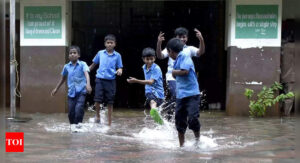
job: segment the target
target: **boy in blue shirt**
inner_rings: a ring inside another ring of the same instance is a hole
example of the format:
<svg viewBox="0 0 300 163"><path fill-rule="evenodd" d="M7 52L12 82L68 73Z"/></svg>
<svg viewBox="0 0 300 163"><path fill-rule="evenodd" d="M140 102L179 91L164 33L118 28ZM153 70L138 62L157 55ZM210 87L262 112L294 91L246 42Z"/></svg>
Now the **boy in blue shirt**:
<svg viewBox="0 0 300 163"><path fill-rule="evenodd" d="M182 148L184 141L184 135L186 131L187 126L193 131L195 136L196 142L200 141L199 140L200 134L200 129L201 125L198 119L199 117L200 91L198 83L193 62L191 58L183 49L184 44L178 38L174 38L169 40L167 44L167 49L170 57L175 60L173 69L172 74L176 81L176 101L175 118L175 122L178 133L179 143Z"/></svg>
<svg viewBox="0 0 300 163"><path fill-rule="evenodd" d="M161 45L163 40L164 41L165 40L164 35L164 33L160 32L158 38L156 51L158 59L164 59L168 57L168 69L166 75L166 79L169 92L171 96L172 101L176 99L176 82L172 75L172 72L175 60L171 58L166 48L163 50L161 50ZM199 41L199 47L190 46L186 45L186 44L188 40L188 31L186 28L182 27L177 27L179 28L176 28L174 33L176 38L180 39L184 45L183 48L186 54L187 54L191 57L199 57L204 54L205 50L205 45L204 40L201 33L198 29L195 28L194 30Z"/></svg>
<svg viewBox="0 0 300 163"><path fill-rule="evenodd" d="M52 96L54 96L61 86L66 80L67 78L68 90L68 109L69 111L68 116L70 124L75 124L82 123L83 118L84 114L84 106L86 95L86 93L91 93L92 89L90 85L89 68L85 62L78 59L80 56L80 48L77 46L71 46L69 49L69 58L70 62L66 64L65 65L63 69L61 74L62 74L61 78L59 82L55 88L51 93Z"/></svg>
<svg viewBox="0 0 300 163"><path fill-rule="evenodd" d="M148 105L149 104L152 111L162 104L164 99L164 93L163 82L162 73L160 67L156 64L154 63L156 58L154 49L150 48L145 48L142 53L142 58L145 64L142 66L144 72L145 80L141 80L131 77L127 79L128 83L136 83L140 84L145 85L145 87L146 105ZM161 119L159 118L160 119L155 121L161 124L163 123Z"/></svg>
<svg viewBox="0 0 300 163"><path fill-rule="evenodd" d="M95 97L94 97L96 112L96 122L100 124L100 104L104 103L105 102L107 103L108 113L108 123L109 127L111 125L114 100L116 89L116 80L115 82L116 75L121 76L122 74L122 70L123 66L121 56L118 52L117 53L114 49L116 45L116 38L113 34L108 34L104 39L104 44L106 48L106 49L99 51L95 57L94 56L93 62L90 66L90 70L91 70L97 65L99 65L99 68L97 70L96 79L95 84L96 82L95 91Z"/></svg>

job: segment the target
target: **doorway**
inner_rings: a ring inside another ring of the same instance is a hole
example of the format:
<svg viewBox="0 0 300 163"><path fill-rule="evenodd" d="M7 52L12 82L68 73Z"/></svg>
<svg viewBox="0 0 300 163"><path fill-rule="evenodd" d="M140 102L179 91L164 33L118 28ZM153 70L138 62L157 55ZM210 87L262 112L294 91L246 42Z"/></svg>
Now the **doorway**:
<svg viewBox="0 0 300 163"><path fill-rule="evenodd" d="M138 108L142 107L145 100L143 86L135 84L130 85L125 81L130 76L142 79L144 78L142 68L143 63L141 57L142 48L149 47L156 48L157 36L161 30L165 33L166 39L162 48L166 45L167 40L173 37L175 28L182 26L189 30L189 36L188 45L198 46L199 42L195 36L193 29L198 28L202 33L205 40L206 48L206 53L199 58L193 58L198 76L199 84L201 90L205 90L207 95L207 102L213 106L219 106L225 110L226 80L226 53L224 49L225 27L225 1L194 1L190 2L172 1L86 1L72 1L72 44L77 45L81 48L81 60L85 61L90 65L94 57L98 51L104 49L104 36L111 33L117 36L117 44L116 49L122 56L124 68L122 77L117 77L117 89L115 103L116 107L123 107ZM167 70L167 59L162 60L156 60L156 62L161 68L164 75ZM96 69L90 73L92 86L94 84ZM92 102L92 96L87 99Z"/></svg>

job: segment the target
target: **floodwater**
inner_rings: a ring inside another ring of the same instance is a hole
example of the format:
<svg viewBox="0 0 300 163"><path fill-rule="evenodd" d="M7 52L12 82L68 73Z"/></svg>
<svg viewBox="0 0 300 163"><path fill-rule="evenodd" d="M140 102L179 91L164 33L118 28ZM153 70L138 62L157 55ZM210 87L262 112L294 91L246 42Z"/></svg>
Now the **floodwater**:
<svg viewBox="0 0 300 163"><path fill-rule="evenodd" d="M86 111L84 121L77 133L71 132L68 121L67 114L20 114L20 116L32 117L31 121L24 123L17 123L7 122L7 132L24 132L24 153L6 153L6 162L82 162L181 162L231 162L236 163L247 162L251 162L255 163L260 162L294 162L295 152L295 118L260 118L254 119L247 117L234 117L226 116L224 112L201 112L200 121L202 125L200 143L196 146L193 138L193 134L191 130L187 130L185 147L179 148L177 137L177 132L173 122L166 123L162 126L155 124L147 114L149 114L140 109L115 109L113 115L113 123L109 128L103 120L107 118L102 110L102 124L94 124L94 113Z"/></svg>

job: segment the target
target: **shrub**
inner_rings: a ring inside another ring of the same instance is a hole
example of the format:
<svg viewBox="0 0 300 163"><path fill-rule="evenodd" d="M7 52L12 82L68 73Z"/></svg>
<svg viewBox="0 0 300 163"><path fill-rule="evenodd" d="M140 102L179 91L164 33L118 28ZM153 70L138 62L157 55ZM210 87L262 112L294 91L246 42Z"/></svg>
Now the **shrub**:
<svg viewBox="0 0 300 163"><path fill-rule="evenodd" d="M257 99L255 100L252 98L254 93L254 91L250 89L246 88L245 91L244 95L250 100L250 102L249 106L250 110L249 112L251 117L262 117L265 115L267 106L268 107L270 107L276 103L285 99L294 97L294 93L293 92L289 92L286 94L281 94L276 97L274 95L278 90L282 90L282 86L280 83L276 82L269 88L265 86L264 86L261 91L257 94Z"/></svg>

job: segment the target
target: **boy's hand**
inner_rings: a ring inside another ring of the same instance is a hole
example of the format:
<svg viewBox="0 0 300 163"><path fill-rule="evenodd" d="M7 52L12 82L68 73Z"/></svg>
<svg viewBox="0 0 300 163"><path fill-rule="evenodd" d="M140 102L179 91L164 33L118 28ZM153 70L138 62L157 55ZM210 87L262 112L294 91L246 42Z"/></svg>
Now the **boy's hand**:
<svg viewBox="0 0 300 163"><path fill-rule="evenodd" d="M91 86L87 84L86 87L87 93L90 94L91 94L92 90Z"/></svg>
<svg viewBox="0 0 300 163"><path fill-rule="evenodd" d="M126 82L131 83L135 83L137 79L132 77L128 77L130 78L126 80L128 81Z"/></svg>
<svg viewBox="0 0 300 163"><path fill-rule="evenodd" d="M56 88L52 90L51 95L52 96L54 96L56 94L57 90Z"/></svg>
<svg viewBox="0 0 300 163"><path fill-rule="evenodd" d="M120 76L122 75L122 69L118 69L116 73L119 77Z"/></svg>
<svg viewBox="0 0 300 163"><path fill-rule="evenodd" d="M201 32L197 29L195 27L194 31L196 32L196 36L199 40L202 39L203 39Z"/></svg>
<svg viewBox="0 0 300 163"><path fill-rule="evenodd" d="M158 41L156 42L161 43L163 43L161 42L165 40L164 35L164 33L160 32L158 37Z"/></svg>

